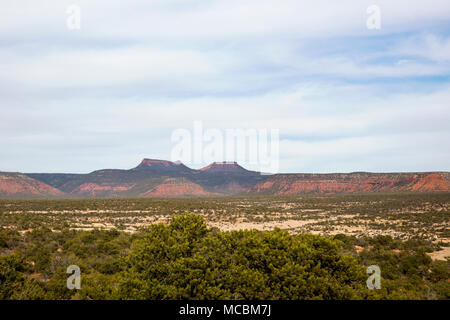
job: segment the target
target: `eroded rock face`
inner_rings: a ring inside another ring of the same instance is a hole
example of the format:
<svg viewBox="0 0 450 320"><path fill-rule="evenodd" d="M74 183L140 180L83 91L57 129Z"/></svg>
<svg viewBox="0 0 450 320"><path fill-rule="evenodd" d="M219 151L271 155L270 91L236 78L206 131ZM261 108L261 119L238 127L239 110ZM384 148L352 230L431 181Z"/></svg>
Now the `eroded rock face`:
<svg viewBox="0 0 450 320"><path fill-rule="evenodd" d="M165 160L149 159L143 159L139 165L133 169L131 170L149 170L167 172L180 172L180 173L193 171L193 170L187 167L179 161L175 162Z"/></svg>
<svg viewBox="0 0 450 320"><path fill-rule="evenodd" d="M123 185L111 183L104 183L100 184L94 183L84 183L71 192L73 194L78 195L93 196L91 197L110 195L117 192L126 191L131 189L135 185L131 184L127 184Z"/></svg>
<svg viewBox="0 0 450 320"><path fill-rule="evenodd" d="M244 169L244 168L237 164L237 162L214 162L209 165L199 170L203 172L208 172L212 173L217 172L226 172L241 173L248 172L248 170Z"/></svg>
<svg viewBox="0 0 450 320"><path fill-rule="evenodd" d="M417 191L421 192L444 191L450 191L450 185L448 177L448 173L391 173L387 174L369 173L350 173L348 174L281 174L272 176L252 188L248 193L263 194L272 194L276 195L310 193L347 193L364 192Z"/></svg>
<svg viewBox="0 0 450 320"><path fill-rule="evenodd" d="M140 165L145 166L152 166L157 165L168 166L175 165L173 162L164 160L147 159L143 159Z"/></svg>
<svg viewBox="0 0 450 320"><path fill-rule="evenodd" d="M422 192L431 191L450 191L449 185L450 185L448 179L445 179L445 175L443 175L436 173L432 173L420 178L412 187L411 190L414 191L424 191Z"/></svg>
<svg viewBox="0 0 450 320"><path fill-rule="evenodd" d="M0 197L21 197L25 196L38 197L57 197L65 194L59 190L40 181L38 181L20 173L4 173L0 172Z"/></svg>
<svg viewBox="0 0 450 320"><path fill-rule="evenodd" d="M162 183L158 185L146 192L140 195L143 197L170 197L193 196L209 196L214 194L209 192L208 192L201 186L190 181L186 179L172 179L167 179Z"/></svg>

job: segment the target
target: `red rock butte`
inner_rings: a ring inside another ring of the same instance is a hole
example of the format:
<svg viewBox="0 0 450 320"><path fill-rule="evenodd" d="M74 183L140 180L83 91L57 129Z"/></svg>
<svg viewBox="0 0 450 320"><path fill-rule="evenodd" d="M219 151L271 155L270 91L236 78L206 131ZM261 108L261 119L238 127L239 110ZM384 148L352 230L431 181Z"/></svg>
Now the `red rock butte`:
<svg viewBox="0 0 450 320"><path fill-rule="evenodd" d="M158 170L160 169L163 170L192 170L187 167L180 161L176 161L174 162L165 160L151 159L150 159L144 158L138 166L131 170L149 169Z"/></svg>
<svg viewBox="0 0 450 320"><path fill-rule="evenodd" d="M164 166L166 167L179 165L182 163L180 162L176 163L169 161L165 160L149 159L146 158L142 160L142 162L137 166L139 167L143 167L160 166Z"/></svg>
<svg viewBox="0 0 450 320"><path fill-rule="evenodd" d="M225 162L214 162L207 166L201 169L199 170L201 171L206 172L243 172L248 171L242 167L236 162L229 162L223 161Z"/></svg>

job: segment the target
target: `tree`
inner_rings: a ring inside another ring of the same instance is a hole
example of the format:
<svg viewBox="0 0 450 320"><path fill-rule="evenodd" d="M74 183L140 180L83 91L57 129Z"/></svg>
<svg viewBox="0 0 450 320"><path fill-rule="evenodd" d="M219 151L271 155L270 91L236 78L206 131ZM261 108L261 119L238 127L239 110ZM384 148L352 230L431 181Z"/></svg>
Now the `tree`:
<svg viewBox="0 0 450 320"><path fill-rule="evenodd" d="M137 240L126 261L126 268L120 279L119 287L115 294L115 298L126 299L317 299L350 299L359 297L359 291L365 282L365 274L354 258L341 255L341 242L314 235L292 236L287 231L277 230L268 232L252 231L214 232L208 229L202 218L196 215L182 215L173 219L169 225L160 224L151 226L142 240Z"/></svg>

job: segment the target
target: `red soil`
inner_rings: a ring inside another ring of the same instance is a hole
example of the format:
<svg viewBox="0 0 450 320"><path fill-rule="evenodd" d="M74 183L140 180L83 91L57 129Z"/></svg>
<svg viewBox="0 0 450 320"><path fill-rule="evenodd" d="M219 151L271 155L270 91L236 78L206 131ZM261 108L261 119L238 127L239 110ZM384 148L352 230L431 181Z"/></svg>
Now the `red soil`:
<svg viewBox="0 0 450 320"><path fill-rule="evenodd" d="M17 195L24 195L47 196L59 196L64 194L63 192L44 183L31 178L26 176L22 174L14 173L0 173L0 195L12 196Z"/></svg>

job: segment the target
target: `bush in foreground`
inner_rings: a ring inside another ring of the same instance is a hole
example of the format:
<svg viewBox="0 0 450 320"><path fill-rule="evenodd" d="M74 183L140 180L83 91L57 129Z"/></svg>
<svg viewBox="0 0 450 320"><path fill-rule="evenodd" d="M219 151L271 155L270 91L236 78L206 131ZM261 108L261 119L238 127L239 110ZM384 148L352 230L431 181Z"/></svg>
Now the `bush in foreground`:
<svg viewBox="0 0 450 320"><path fill-rule="evenodd" d="M195 215L182 215L173 219L169 225L161 224L151 226L143 239L136 241L126 261L126 268L121 277L120 283L115 297L129 299L351 299L358 298L366 277L362 268L353 257L341 255L340 242L313 235L292 236L287 232L278 229L270 232L250 231L216 232L207 228L202 218Z"/></svg>

